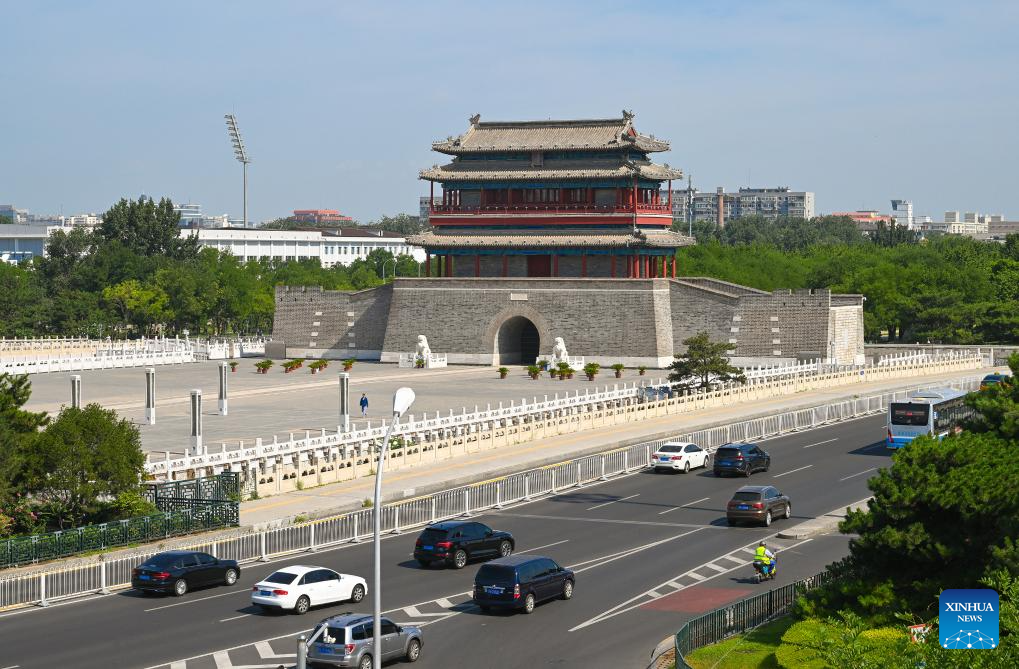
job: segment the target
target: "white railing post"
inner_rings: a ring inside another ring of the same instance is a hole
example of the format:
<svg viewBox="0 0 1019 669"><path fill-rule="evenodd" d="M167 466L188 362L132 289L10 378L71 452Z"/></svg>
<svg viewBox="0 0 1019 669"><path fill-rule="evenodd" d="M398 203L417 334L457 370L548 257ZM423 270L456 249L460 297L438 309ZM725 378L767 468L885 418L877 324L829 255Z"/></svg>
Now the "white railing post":
<svg viewBox="0 0 1019 669"><path fill-rule="evenodd" d="M470 508L470 489L465 487L464 492L464 517L471 517Z"/></svg>
<svg viewBox="0 0 1019 669"><path fill-rule="evenodd" d="M435 523L436 519L436 500L434 495L431 500L431 523Z"/></svg>
<svg viewBox="0 0 1019 669"><path fill-rule="evenodd" d="M581 474L581 464L579 460L576 462L576 487L582 487Z"/></svg>
<svg viewBox="0 0 1019 669"><path fill-rule="evenodd" d="M260 548L260 553L259 562L267 562L268 558L266 550L266 531L262 531L259 538Z"/></svg>
<svg viewBox="0 0 1019 669"><path fill-rule="evenodd" d="M606 459L605 455L601 455L601 472L600 481L607 481L606 472Z"/></svg>
<svg viewBox="0 0 1019 669"><path fill-rule="evenodd" d="M351 543L358 543L359 539L358 522L359 514L355 513L353 517L353 531L351 541Z"/></svg>
<svg viewBox="0 0 1019 669"><path fill-rule="evenodd" d="M110 593L109 592L107 581L107 577L106 564L105 559L99 563L100 571L100 583L99 594L105 595Z"/></svg>
<svg viewBox="0 0 1019 669"><path fill-rule="evenodd" d="M526 472L524 480L524 500L530 500L529 485L529 472Z"/></svg>
<svg viewBox="0 0 1019 669"><path fill-rule="evenodd" d="M496 498L494 507L498 509L504 508L501 502L501 495L502 483L497 481L496 494Z"/></svg>
<svg viewBox="0 0 1019 669"><path fill-rule="evenodd" d="M628 450L624 450L624 465L623 469L624 473L629 471L628 460Z"/></svg>
<svg viewBox="0 0 1019 669"><path fill-rule="evenodd" d="M46 573L39 573L40 585L40 597L39 606L44 607L50 606L47 599L46 586Z"/></svg>
<svg viewBox="0 0 1019 669"><path fill-rule="evenodd" d="M316 552L316 531L315 533L316 523L309 524L310 532L309 544L308 552Z"/></svg>
<svg viewBox="0 0 1019 669"><path fill-rule="evenodd" d="M400 512L401 506L396 506L394 510L394 516L395 514L394 523L394 528L392 531L393 534L401 534L400 525Z"/></svg>

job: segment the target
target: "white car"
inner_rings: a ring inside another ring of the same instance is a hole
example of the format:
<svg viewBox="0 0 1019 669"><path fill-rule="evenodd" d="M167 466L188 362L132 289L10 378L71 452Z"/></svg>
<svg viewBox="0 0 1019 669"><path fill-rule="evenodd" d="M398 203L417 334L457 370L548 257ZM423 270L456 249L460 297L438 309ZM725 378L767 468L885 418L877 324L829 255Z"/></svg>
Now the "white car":
<svg viewBox="0 0 1019 669"><path fill-rule="evenodd" d="M316 566L296 565L278 570L258 583L253 587L251 597L252 603L264 609L290 610L299 615L307 612L311 606L346 601L357 603L363 600L367 592L366 581L361 577L345 574L340 574L330 569Z"/></svg>
<svg viewBox="0 0 1019 669"><path fill-rule="evenodd" d="M710 454L704 449L692 443L684 442L670 442L661 446L652 456L651 466L656 472L664 470L688 472L692 469L699 467L707 467L710 463Z"/></svg>

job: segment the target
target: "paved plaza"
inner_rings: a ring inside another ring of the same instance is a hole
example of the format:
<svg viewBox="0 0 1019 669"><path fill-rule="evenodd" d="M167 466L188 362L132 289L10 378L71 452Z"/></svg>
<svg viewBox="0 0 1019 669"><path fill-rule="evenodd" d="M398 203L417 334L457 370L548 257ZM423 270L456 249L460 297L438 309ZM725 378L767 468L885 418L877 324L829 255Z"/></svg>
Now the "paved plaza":
<svg viewBox="0 0 1019 669"><path fill-rule="evenodd" d="M228 416L218 415L218 361L156 367L156 425L150 426L144 420L145 368L74 372L82 377L82 403L96 402L139 425L145 451L180 453L189 445L189 391L197 387L203 391L203 428L205 445L216 451L222 442L234 449L242 439L248 446L258 437L271 441L274 434L284 441L292 433L335 431L338 420L338 374L343 368L338 362L314 376L306 366L287 375L276 365L265 376L255 372L253 359L241 359L236 372L229 374L229 397ZM526 401L615 383L656 380L666 374L660 371L640 378L635 370L625 370L623 380L615 380L612 370L604 371L591 383L581 373L566 381L553 380L546 374L536 380L530 379L522 367L513 367L507 379L501 379L493 367L455 367L431 370L399 368L391 364L358 362L350 372L350 407L352 423L390 418L392 393L401 385L413 388L417 397L410 413L418 417L423 412L472 410L492 404ZM32 374L32 397L26 408L54 413L70 402L70 373ZM363 392L369 397L368 419L361 419L358 402Z"/></svg>

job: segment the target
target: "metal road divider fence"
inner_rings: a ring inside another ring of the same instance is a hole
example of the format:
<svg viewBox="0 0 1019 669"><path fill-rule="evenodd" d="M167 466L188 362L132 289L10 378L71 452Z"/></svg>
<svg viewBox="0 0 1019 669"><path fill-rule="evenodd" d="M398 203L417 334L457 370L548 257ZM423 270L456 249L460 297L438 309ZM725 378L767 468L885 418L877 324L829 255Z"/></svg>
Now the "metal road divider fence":
<svg viewBox="0 0 1019 669"><path fill-rule="evenodd" d="M433 494L386 504L382 510L382 531L394 534L443 519L468 516L591 484L648 467L653 451L668 441L691 441L713 451L722 444L742 440L759 440L884 412L890 402L903 400L910 390L946 385L941 383L859 398L855 398L678 435L671 438L631 445ZM369 539L372 531L372 508L326 518L222 539L208 539L181 546L244 562L265 561L304 551L311 551ZM35 572L0 579L0 609L31 604L47 605L52 600L105 592L129 586L131 568L164 548L156 545L152 550L125 557L66 567L44 567ZM981 377L971 377L948 384L963 390L977 389Z"/></svg>
<svg viewBox="0 0 1019 669"><path fill-rule="evenodd" d="M696 649L751 630L773 619L790 612L797 599L805 592L836 580L838 575L827 571L779 588L770 590L715 610L688 621L675 635L675 665L677 669L693 669L685 660L685 656Z"/></svg>

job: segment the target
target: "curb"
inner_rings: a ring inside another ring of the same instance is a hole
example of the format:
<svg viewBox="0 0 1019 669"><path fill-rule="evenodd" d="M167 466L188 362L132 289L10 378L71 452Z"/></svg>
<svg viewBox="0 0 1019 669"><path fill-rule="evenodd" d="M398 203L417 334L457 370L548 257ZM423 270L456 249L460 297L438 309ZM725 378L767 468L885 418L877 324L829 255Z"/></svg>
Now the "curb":
<svg viewBox="0 0 1019 669"><path fill-rule="evenodd" d="M833 511L785 530L779 531L776 537L786 539L802 539L827 533L837 529L840 522L845 519L847 514ZM867 509L869 501L874 497L870 497L848 505L845 511Z"/></svg>

